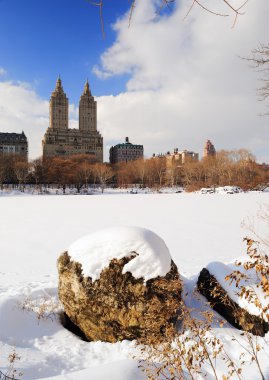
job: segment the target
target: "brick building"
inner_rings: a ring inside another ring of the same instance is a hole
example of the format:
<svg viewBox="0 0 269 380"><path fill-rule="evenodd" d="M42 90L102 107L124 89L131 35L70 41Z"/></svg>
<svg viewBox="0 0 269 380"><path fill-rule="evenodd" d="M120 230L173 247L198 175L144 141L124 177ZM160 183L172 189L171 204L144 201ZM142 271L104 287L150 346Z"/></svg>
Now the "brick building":
<svg viewBox="0 0 269 380"><path fill-rule="evenodd" d="M143 145L139 145L130 143L128 137L127 138L126 136L125 143L118 144L110 148L110 163L115 164L115 163L132 161L133 160L142 159L144 156L144 150Z"/></svg>

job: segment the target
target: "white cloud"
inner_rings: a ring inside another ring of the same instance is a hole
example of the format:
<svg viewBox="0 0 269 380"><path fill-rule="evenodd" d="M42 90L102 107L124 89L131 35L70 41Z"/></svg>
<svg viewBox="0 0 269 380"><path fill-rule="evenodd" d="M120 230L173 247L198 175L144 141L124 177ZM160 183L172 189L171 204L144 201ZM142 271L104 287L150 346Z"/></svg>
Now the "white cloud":
<svg viewBox="0 0 269 380"><path fill-rule="evenodd" d="M29 158L35 158L41 155L41 141L44 133L48 125L48 102L43 100L32 90L28 84L22 83L16 83L9 81L0 82L0 128L1 132L12 132L19 133L23 130L28 138L29 150Z"/></svg>
<svg viewBox="0 0 269 380"><path fill-rule="evenodd" d="M128 27L128 15L118 20L114 27L117 34L116 42L102 55L100 65L94 69L98 76L104 78L121 74L130 74L126 87L126 92L116 96L98 98L98 121L108 146L128 136L134 143L143 143L147 155L172 149L176 147L182 149L187 148L201 153L205 140L210 138L218 149L230 149L244 147L252 150L259 160L269 160L269 141L268 118L256 116L266 110L264 104L257 102L256 91L258 75L238 56L246 56L261 42L267 42L267 16L269 12L269 1L250 2L246 5L245 14L239 18L235 28L231 28L233 20L229 18L216 17L195 8L187 20L183 19L190 1L186 1L184 6L178 4L171 16L156 17L154 5L155 1L138 0L130 30ZM208 5L213 7L216 2L212 1Z"/></svg>
<svg viewBox="0 0 269 380"><path fill-rule="evenodd" d="M246 8L246 14L239 19L235 28L231 30L232 20L227 18L221 18L210 15L197 8L187 20L182 21L187 9L178 6L171 15L157 18L154 6L155 0L138 0L131 26L128 30L128 15L119 20L114 26L117 36L115 43L102 55L100 65L93 70L102 78L124 74L130 75L125 92L116 96L104 96L98 98L98 127L102 132L106 149L105 156L108 160L108 147L128 136L132 142L144 144L146 155L170 150L176 147L201 152L206 139L210 138L218 149L230 149L244 147L251 149L259 160L269 162L269 140L268 117L258 117L257 115L267 111L264 103L257 102L256 91L258 75L242 60L237 56L246 56L261 42L267 42L267 16L269 12L269 1L249 2ZM41 144L43 136L49 124L49 102L39 97L29 84L9 81L0 81L0 132L20 132L24 130L28 138L30 157L34 158L42 154ZM78 110L74 105L70 105L70 127L77 127Z"/></svg>
<svg viewBox="0 0 269 380"><path fill-rule="evenodd" d="M3 67L0 67L0 76L4 76L8 73L7 72Z"/></svg>
<svg viewBox="0 0 269 380"><path fill-rule="evenodd" d="M95 65L92 70L92 73L96 75L99 79L106 79L112 76L113 74L100 69L97 65Z"/></svg>
<svg viewBox="0 0 269 380"><path fill-rule="evenodd" d="M42 139L46 130L49 125L49 101L41 99L28 83L5 81L0 82L0 132L12 132L19 133L23 130L28 138L29 150L29 158L33 159L42 155ZM77 108L71 104L69 109L70 119L70 127L77 127Z"/></svg>

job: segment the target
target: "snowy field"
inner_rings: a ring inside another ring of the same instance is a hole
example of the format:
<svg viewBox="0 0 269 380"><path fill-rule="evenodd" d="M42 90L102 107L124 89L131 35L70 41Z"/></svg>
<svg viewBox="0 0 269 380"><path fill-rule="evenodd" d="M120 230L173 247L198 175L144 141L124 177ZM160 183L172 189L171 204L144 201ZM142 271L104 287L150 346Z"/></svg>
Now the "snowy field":
<svg viewBox="0 0 269 380"><path fill-rule="evenodd" d="M56 318L38 320L34 311L23 310L20 305L27 299L32 299L37 305L43 297L57 297L57 278L56 261L59 255L81 236L107 227L124 225L148 228L158 234L165 242L180 272L185 277L185 287L191 294L197 275L202 268L212 261L228 262L244 254L246 250L242 238L250 233L241 225L243 221L250 223L254 215L255 230L262 233L263 223L255 217L262 204L269 204L269 193L258 193L220 194L122 194L118 195L110 194L87 196L8 196L0 197L0 242L1 246L0 263L0 368L4 373L7 363L6 358L14 347L21 358L15 366L23 372L22 380L40 379L67 380L100 380L113 378L119 380L138 380L146 378L137 367L137 362L132 359L134 352L133 343L125 341L117 344L84 342L63 327ZM234 360L240 352L231 339L234 333L240 340L240 333L231 326L223 329L216 328L217 333L224 339ZM246 364L243 370L243 379L259 379L255 364ZM261 356L264 373L269 377L268 352L262 351ZM208 369L208 379L213 379ZM219 369L221 375L222 368L220 364Z"/></svg>

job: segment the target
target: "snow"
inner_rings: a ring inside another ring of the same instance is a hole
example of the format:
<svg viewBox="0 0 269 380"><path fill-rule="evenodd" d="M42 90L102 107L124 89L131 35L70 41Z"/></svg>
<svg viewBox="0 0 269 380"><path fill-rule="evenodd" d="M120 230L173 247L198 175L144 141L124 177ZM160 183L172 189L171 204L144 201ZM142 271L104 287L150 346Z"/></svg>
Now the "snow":
<svg viewBox="0 0 269 380"><path fill-rule="evenodd" d="M105 380L111 378L119 380L145 380L146 376L138 369L137 354L133 343L125 341L114 344L99 342L84 342L62 326L58 314L52 317L37 319L36 307L31 311L23 310L22 305L26 299L34 300L35 305L42 305L45 299L51 298L57 300L57 284L58 280L56 262L60 254L68 249L71 244L82 236L110 227L125 226L137 226L153 231L163 239L184 280L184 292L187 304L198 310L207 304L202 296L194 297L195 286L199 271L211 262L229 263L246 252L246 248L242 238L250 233L241 227L242 221L252 215L256 215L261 205L269 203L269 193L255 192L230 195L214 194L207 196L199 194L109 194L86 196L60 195L6 196L0 197L0 240L1 244L0 263L0 369L4 371L7 365L7 358L14 348L21 358L16 364L16 368L24 373L22 380L46 379L61 380ZM242 345L247 344L240 332L228 324L223 328L214 326L214 334L220 338L232 359L238 363ZM246 363L243 367L242 378L255 380L260 378L256 366L246 354ZM269 379L268 345L261 341L264 350L259 351L260 363L266 378ZM222 377L225 363L217 362L218 376ZM255 220L255 229L260 233L263 229L260 220ZM205 368L208 380L214 378L209 368Z"/></svg>
<svg viewBox="0 0 269 380"><path fill-rule="evenodd" d="M145 228L125 226L115 227L105 229L85 236L75 242L68 248L68 252L72 260L82 264L82 269L84 276L91 277L93 281L98 280L103 269L108 267L111 259L121 259L125 257L129 257L135 254L136 256L123 267L123 273L130 272L136 278L143 278L145 282L159 276L164 276L171 270L171 256L163 240L153 232Z"/></svg>
<svg viewBox="0 0 269 380"><path fill-rule="evenodd" d="M242 192L242 189L240 187L236 186L224 186L222 187L216 187L215 190L217 193L224 194L233 194L237 193Z"/></svg>
<svg viewBox="0 0 269 380"><path fill-rule="evenodd" d="M69 373L68 376L64 375L54 377L50 377L49 380L86 380L90 379L95 380L104 380L111 379L113 374L115 374L114 378L117 380L145 380L146 376L139 370L137 365L137 361L130 359L123 360L119 360L118 362L111 363L81 371L78 371L74 373ZM124 371L118 370L124 367Z"/></svg>

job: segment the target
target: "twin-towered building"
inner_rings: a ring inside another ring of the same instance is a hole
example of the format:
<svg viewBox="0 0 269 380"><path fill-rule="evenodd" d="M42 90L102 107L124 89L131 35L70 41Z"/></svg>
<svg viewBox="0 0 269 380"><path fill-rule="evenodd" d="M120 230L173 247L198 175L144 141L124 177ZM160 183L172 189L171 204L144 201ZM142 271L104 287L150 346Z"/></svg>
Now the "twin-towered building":
<svg viewBox="0 0 269 380"><path fill-rule="evenodd" d="M50 124L45 134L42 142L43 148L43 157L56 157L63 156L63 157L80 154L88 154L95 162L103 162L103 139L101 135L97 130L97 104L90 90L88 80L85 85L83 93L80 98L79 107L79 129L70 129L68 125L69 120L68 113L68 99L63 89L61 79L58 77L55 90L52 92L50 100ZM123 162L143 158L143 146L131 144L126 137L126 142L110 148L110 163Z"/></svg>
<svg viewBox="0 0 269 380"><path fill-rule="evenodd" d="M50 100L50 123L42 141L43 151L43 157L55 157L59 156L64 157L80 154L85 154L90 156L95 162L103 162L103 139L99 131L97 131L97 104L90 90L88 80L86 83L82 94L80 98L79 107L79 129L69 128L68 99L63 89L61 79L58 78L55 89L52 93Z"/></svg>

